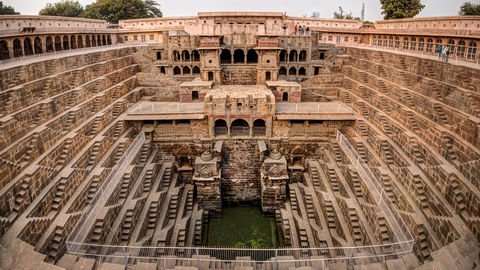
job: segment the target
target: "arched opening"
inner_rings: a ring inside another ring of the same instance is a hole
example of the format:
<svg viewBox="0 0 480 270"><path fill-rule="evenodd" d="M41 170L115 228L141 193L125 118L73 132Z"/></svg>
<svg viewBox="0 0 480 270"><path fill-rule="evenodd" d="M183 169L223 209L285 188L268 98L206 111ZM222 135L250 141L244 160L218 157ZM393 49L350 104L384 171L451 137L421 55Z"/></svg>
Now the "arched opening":
<svg viewBox="0 0 480 270"><path fill-rule="evenodd" d="M324 60L325 59L325 55L322 51L322 53L320 53L319 58L320 60Z"/></svg>
<svg viewBox="0 0 480 270"><path fill-rule="evenodd" d="M63 50L68 50L69 48L69 40L68 36L64 36L63 39Z"/></svg>
<svg viewBox="0 0 480 270"><path fill-rule="evenodd" d="M8 44L5 40L1 40L0 43L0 60L2 60L9 59L10 57L8 49Z"/></svg>
<svg viewBox="0 0 480 270"><path fill-rule="evenodd" d="M292 75L296 75L296 71L295 67L291 67L289 70L289 73L287 74Z"/></svg>
<svg viewBox="0 0 480 270"><path fill-rule="evenodd" d="M419 41L418 47L418 51L424 51L425 44L424 39L425 38L420 38Z"/></svg>
<svg viewBox="0 0 480 270"><path fill-rule="evenodd" d="M247 56L247 63L258 63L258 55L254 49L250 49L249 51L248 49Z"/></svg>
<svg viewBox="0 0 480 270"><path fill-rule="evenodd" d="M186 67L183 67L183 75L191 74L191 71L189 67L188 66L184 66Z"/></svg>
<svg viewBox="0 0 480 270"><path fill-rule="evenodd" d="M161 60L162 59L161 54L160 50L159 52L158 50L156 53L156 58L157 60Z"/></svg>
<svg viewBox="0 0 480 270"><path fill-rule="evenodd" d="M281 62L286 62L287 60L287 52L286 50L282 50L280 53L279 60Z"/></svg>
<svg viewBox="0 0 480 270"><path fill-rule="evenodd" d="M306 75L306 69L304 67L300 67L298 71L298 75L304 75L302 76Z"/></svg>
<svg viewBox="0 0 480 270"><path fill-rule="evenodd" d="M301 62L305 62L306 61L307 53L305 50L301 50L303 51L300 51L299 57L299 61Z"/></svg>
<svg viewBox="0 0 480 270"><path fill-rule="evenodd" d="M442 39L436 39L435 48L436 49L438 49L441 45L442 47L443 42Z"/></svg>
<svg viewBox="0 0 480 270"><path fill-rule="evenodd" d="M231 135L234 136L248 136L250 132L250 128L248 122L242 119L237 119L231 123Z"/></svg>
<svg viewBox="0 0 480 270"><path fill-rule="evenodd" d="M279 75L287 75L287 69L284 67L280 67L279 71Z"/></svg>
<svg viewBox="0 0 480 270"><path fill-rule="evenodd" d="M400 42L399 37L395 37L395 48L399 48L400 44Z"/></svg>
<svg viewBox="0 0 480 270"><path fill-rule="evenodd" d="M23 49L22 51L21 41L19 39L15 39L13 42L13 51L14 57L19 57L23 56Z"/></svg>
<svg viewBox="0 0 480 270"><path fill-rule="evenodd" d="M77 48L83 48L83 38L82 36L78 36L77 39Z"/></svg>
<svg viewBox="0 0 480 270"><path fill-rule="evenodd" d="M456 53L455 48L456 50L455 45L455 41L452 39L451 38L448 42L448 45L449 53L453 55L454 54Z"/></svg>
<svg viewBox="0 0 480 270"><path fill-rule="evenodd" d="M222 49L222 51L220 55L220 60L222 64L230 64L231 62L231 58L232 58L230 50L226 49Z"/></svg>
<svg viewBox="0 0 480 270"><path fill-rule="evenodd" d="M27 38L24 39L24 54L25 56L30 55L34 54L33 53L33 49L31 39L27 37Z"/></svg>
<svg viewBox="0 0 480 270"><path fill-rule="evenodd" d="M192 91L192 101L195 101L199 99L198 91Z"/></svg>
<svg viewBox="0 0 480 270"><path fill-rule="evenodd" d="M106 36L104 35L102 35L102 45L107 45Z"/></svg>
<svg viewBox="0 0 480 270"><path fill-rule="evenodd" d="M389 42L388 46L392 48L393 48L394 44L394 40L392 36L389 37Z"/></svg>
<svg viewBox="0 0 480 270"><path fill-rule="evenodd" d="M198 51L197 50L193 50L192 53L192 60L196 62L200 61L200 55Z"/></svg>
<svg viewBox="0 0 480 270"><path fill-rule="evenodd" d="M470 60L476 60L477 56L477 46L476 42L472 41L469 44L467 51L467 59Z"/></svg>
<svg viewBox="0 0 480 270"><path fill-rule="evenodd" d="M112 44L111 37L110 35L107 35L107 44L110 45Z"/></svg>
<svg viewBox="0 0 480 270"><path fill-rule="evenodd" d="M458 43L457 50L457 56L461 58L465 57L466 45L465 41L464 40L460 40Z"/></svg>
<svg viewBox="0 0 480 270"><path fill-rule="evenodd" d="M282 95L282 101L284 102L288 102L288 92L284 92Z"/></svg>
<svg viewBox="0 0 480 270"><path fill-rule="evenodd" d="M86 37L86 47L91 47L90 37L88 34Z"/></svg>
<svg viewBox="0 0 480 270"><path fill-rule="evenodd" d="M239 49L238 49L234 51L234 63L244 63L245 59L245 54L243 50Z"/></svg>
<svg viewBox="0 0 480 270"><path fill-rule="evenodd" d="M167 73L165 71L165 67L162 66L160 69L160 73L163 74Z"/></svg>
<svg viewBox="0 0 480 270"><path fill-rule="evenodd" d="M411 38L410 46L410 50L415 51L416 49L416 38L414 37Z"/></svg>
<svg viewBox="0 0 480 270"><path fill-rule="evenodd" d="M213 72L208 72L208 81L213 81L214 80L214 76Z"/></svg>
<svg viewBox="0 0 480 270"><path fill-rule="evenodd" d="M262 119L256 119L253 123L253 131L252 129L253 136L265 136L266 132L266 128L265 121Z"/></svg>
<svg viewBox="0 0 480 270"><path fill-rule="evenodd" d="M194 74L200 74L200 68L198 66L194 66L192 72Z"/></svg>
<svg viewBox="0 0 480 270"><path fill-rule="evenodd" d="M59 36L56 36L55 39L55 51L60 51L62 50L62 46L61 39Z"/></svg>
<svg viewBox="0 0 480 270"><path fill-rule="evenodd" d="M34 40L34 50L35 54L39 54L43 53L43 50L41 40L39 37L36 37Z"/></svg>
<svg viewBox="0 0 480 270"><path fill-rule="evenodd" d="M93 34L92 36L92 46L97 46L97 43L96 38Z"/></svg>
<svg viewBox="0 0 480 270"><path fill-rule="evenodd" d="M221 119L217 119L214 124L214 136L216 136L227 135L228 133L227 124L225 120Z"/></svg>
<svg viewBox="0 0 480 270"><path fill-rule="evenodd" d="M372 45L375 46L377 45L377 39L375 34L372 38Z"/></svg>
<svg viewBox="0 0 480 270"><path fill-rule="evenodd" d="M297 51L295 50L291 50L293 51L290 51L289 57L289 61L292 62L298 61L297 60Z"/></svg>
<svg viewBox="0 0 480 270"><path fill-rule="evenodd" d="M179 51L175 50L173 52L173 60L176 61L180 61L180 55Z"/></svg>
<svg viewBox="0 0 480 270"><path fill-rule="evenodd" d="M46 39L46 50L47 54L49 52L55 51L54 50L53 40L51 36L47 36Z"/></svg>
<svg viewBox="0 0 480 270"><path fill-rule="evenodd" d="M179 67L177 66L175 67L174 67L173 71L173 75L181 75L181 71Z"/></svg>
<svg viewBox="0 0 480 270"><path fill-rule="evenodd" d="M407 37L404 37L403 42L403 47L401 47L405 50L408 50L408 47L409 41Z"/></svg>
<svg viewBox="0 0 480 270"><path fill-rule="evenodd" d="M70 38L70 48L72 49L76 49L76 37L72 35Z"/></svg>
<svg viewBox="0 0 480 270"><path fill-rule="evenodd" d="M433 52L433 39L431 38L430 37L427 41L426 48L426 52L430 53Z"/></svg>
<svg viewBox="0 0 480 270"><path fill-rule="evenodd" d="M182 60L185 61L190 61L190 54L187 50L183 50L185 51L182 51Z"/></svg>
<svg viewBox="0 0 480 270"><path fill-rule="evenodd" d="M99 35L97 35L97 46L101 46L102 44L101 40L101 36Z"/></svg>

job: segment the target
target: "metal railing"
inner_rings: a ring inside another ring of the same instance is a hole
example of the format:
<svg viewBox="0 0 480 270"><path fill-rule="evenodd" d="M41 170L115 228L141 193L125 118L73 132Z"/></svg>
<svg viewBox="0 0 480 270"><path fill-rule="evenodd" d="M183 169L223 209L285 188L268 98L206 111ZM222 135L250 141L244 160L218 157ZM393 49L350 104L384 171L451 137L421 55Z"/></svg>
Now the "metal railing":
<svg viewBox="0 0 480 270"><path fill-rule="evenodd" d="M412 250L413 246L414 240L408 228L405 224L386 193L383 186L371 171L368 165L364 162L345 136L337 129L336 132L336 139L340 147L350 160L352 164L356 167L358 174L368 188L369 192L371 192L378 205L383 211L385 215L385 218L389 224L394 236L399 243L406 243L402 248L405 251Z"/></svg>
<svg viewBox="0 0 480 270"><path fill-rule="evenodd" d="M208 269L208 262L221 262L224 269L233 269L239 265L245 264L249 265L268 264L274 269L297 262L301 262L311 265L320 263L326 266L330 264L343 262L347 263L364 264L375 262L384 262L388 259L393 259L412 252L414 241L404 223L380 185L367 167L347 140L338 130L337 139L341 147L357 168L362 179L377 197L377 201L392 229L396 242L376 245L341 247L280 248L249 248L227 247L191 247L159 246L135 246L88 243L88 237L97 216L122 177L124 169L129 165L141 148L145 139L143 132L137 136L128 149L126 153L114 168L85 211L66 243L67 250L70 254L93 257L101 261L105 261L129 264L138 261L147 261L167 265L188 265L195 266L201 269ZM240 128L242 132L248 131L249 127L233 127Z"/></svg>
<svg viewBox="0 0 480 270"><path fill-rule="evenodd" d="M246 126L232 126L231 129L231 135L234 136L249 136L250 134L250 127Z"/></svg>
<svg viewBox="0 0 480 270"><path fill-rule="evenodd" d="M215 136L220 136L229 134L228 133L228 129L227 127L223 127L219 126L220 127L214 127L214 132Z"/></svg>
<svg viewBox="0 0 480 270"><path fill-rule="evenodd" d="M127 109L128 114L133 114L166 113L174 113L178 112L183 113L204 113L204 103L196 102L198 103L191 103L169 102L146 102L144 103L138 103L128 106L128 111Z"/></svg>
<svg viewBox="0 0 480 270"><path fill-rule="evenodd" d="M133 160L143 145L145 138L145 133L142 131L133 141L125 153L118 162L112 169L103 184L95 194L91 202L87 207L67 240L67 248L69 253L77 253L85 241L99 213L123 176L124 171Z"/></svg>

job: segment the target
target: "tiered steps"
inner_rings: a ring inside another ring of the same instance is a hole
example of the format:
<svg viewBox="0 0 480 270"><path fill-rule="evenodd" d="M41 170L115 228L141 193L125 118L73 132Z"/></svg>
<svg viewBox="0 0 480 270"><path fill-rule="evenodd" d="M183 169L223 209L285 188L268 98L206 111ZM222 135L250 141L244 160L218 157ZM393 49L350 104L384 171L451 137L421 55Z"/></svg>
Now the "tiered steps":
<svg viewBox="0 0 480 270"><path fill-rule="evenodd" d="M421 261L423 262L431 259L431 254L430 254L428 242L427 237L425 230L423 226L418 226L417 231L417 243L419 251L419 254L417 254Z"/></svg>
<svg viewBox="0 0 480 270"><path fill-rule="evenodd" d="M328 177L330 181L332 189L335 192L339 192L340 190L340 188L338 182L337 176L334 169L330 168L329 167L328 176Z"/></svg>
<svg viewBox="0 0 480 270"><path fill-rule="evenodd" d="M363 192L360 181L360 177L359 177L357 172L355 171L351 171L351 176L353 189L354 193L357 198L363 198Z"/></svg>
<svg viewBox="0 0 480 270"><path fill-rule="evenodd" d="M383 184L383 186L384 190L392 203L395 203L396 201L396 196L393 190L393 189L389 176L385 174L382 174L381 177L381 181Z"/></svg>
<svg viewBox="0 0 480 270"><path fill-rule="evenodd" d="M114 163L116 164L121 158L122 157L125 150L125 144L123 141L121 144L120 142L116 150L115 155L113 159Z"/></svg>
<svg viewBox="0 0 480 270"><path fill-rule="evenodd" d="M437 117L437 121L441 124L446 125L444 124L448 124L448 120L445 113L443 109L438 103L434 103L433 106L433 108Z"/></svg>
<svg viewBox="0 0 480 270"><path fill-rule="evenodd" d="M51 208L53 209L51 210L57 211L60 209L62 201L66 191L67 181L67 179L66 178L62 178L59 182Z"/></svg>
<svg viewBox="0 0 480 270"><path fill-rule="evenodd" d="M366 162L368 161L367 159L367 155L366 151L367 151L363 143L361 142L357 142L356 144L357 148L356 146L357 149L356 149L361 159Z"/></svg>
<svg viewBox="0 0 480 270"><path fill-rule="evenodd" d="M131 209L126 212L121 231L120 239L123 243L124 242L128 243L133 226L133 209L132 211Z"/></svg>
<svg viewBox="0 0 480 270"><path fill-rule="evenodd" d="M20 186L20 190L16 193L15 198L14 206L13 208L14 212L19 213L20 213L24 204L27 199L28 194L29 186L31 183L31 178L29 177L25 177L23 180L21 185Z"/></svg>
<svg viewBox="0 0 480 270"><path fill-rule="evenodd" d="M416 198L419 202L422 209L426 209L428 207L427 198L425 194L425 192L422 180L421 179L418 175L415 175L412 180Z"/></svg>
<svg viewBox="0 0 480 270"><path fill-rule="evenodd" d="M298 211L298 203L296 193L294 189L291 189L290 192L290 204L293 211Z"/></svg>
<svg viewBox="0 0 480 270"><path fill-rule="evenodd" d="M96 141L93 145L92 148L87 165L87 167L94 167L96 164L98 155L100 151L101 146L101 142L100 141Z"/></svg>
<svg viewBox="0 0 480 270"><path fill-rule="evenodd" d="M327 217L328 228L331 229L336 229L336 224L335 211L333 205L331 201L325 201L325 205Z"/></svg>
<svg viewBox="0 0 480 270"><path fill-rule="evenodd" d="M332 151L335 158L336 163L337 162L341 162L343 161L339 146L337 142L336 141L331 143Z"/></svg>
<svg viewBox="0 0 480 270"><path fill-rule="evenodd" d="M92 181L89 187L87 195L87 203L89 204L93 199L99 187L100 182L98 176L93 176L92 179Z"/></svg>
<svg viewBox="0 0 480 270"><path fill-rule="evenodd" d="M362 137L368 137L368 131L366 125L365 127L365 122L362 120L358 120L357 119L356 124L358 128L357 128L360 133Z"/></svg>
<svg viewBox="0 0 480 270"><path fill-rule="evenodd" d="M59 255L63 254L64 245L62 249L62 243L63 229L58 227L57 227L51 243L49 247L49 253L48 251L47 261L54 262L58 260Z"/></svg>
<svg viewBox="0 0 480 270"><path fill-rule="evenodd" d="M158 203L157 201L153 201L150 206L148 213L148 230L154 230L156 226L156 222L158 217Z"/></svg>
<svg viewBox="0 0 480 270"><path fill-rule="evenodd" d="M169 212L168 216L169 220L176 219L177 212L178 208L178 195L172 195L170 200L169 211Z"/></svg>
<svg viewBox="0 0 480 270"><path fill-rule="evenodd" d="M349 208L348 210L348 214L351 228L353 240L354 240L356 245L362 245L363 243L363 236L361 230L360 223L356 210L353 208Z"/></svg>
<svg viewBox="0 0 480 270"><path fill-rule="evenodd" d="M91 137L95 136L98 130L98 128L101 122L102 118L103 117L96 117L94 121L90 130L89 135Z"/></svg>
<svg viewBox="0 0 480 270"><path fill-rule="evenodd" d="M94 226L93 233L92 231L91 241L94 243L101 243L101 241L103 237L103 230L104 224L103 220L97 220Z"/></svg>
<svg viewBox="0 0 480 270"><path fill-rule="evenodd" d="M63 127L64 131L68 131L73 124L75 123L76 113L74 111L70 111L68 114L67 119Z"/></svg>
<svg viewBox="0 0 480 270"><path fill-rule="evenodd" d="M409 110L407 110L404 112L410 126L410 129L414 131L417 131L419 129L417 121L415 119L413 112Z"/></svg>
<svg viewBox="0 0 480 270"><path fill-rule="evenodd" d="M72 145L73 141L71 138L69 138L65 140L65 143L63 147L61 155L60 155L56 164L57 167L62 168L65 164L69 156L70 149Z"/></svg>
<svg viewBox="0 0 480 270"><path fill-rule="evenodd" d="M384 161L389 165L393 165L394 164L394 160L392 155L391 152L390 147L387 141L382 141L380 145L381 151L382 152L384 157Z"/></svg>
<svg viewBox="0 0 480 270"><path fill-rule="evenodd" d="M314 219L316 218L315 209L313 203L313 198L311 194L305 194L304 197L305 201L305 205L307 213L307 217L310 219Z"/></svg>
<svg viewBox="0 0 480 270"><path fill-rule="evenodd" d="M191 211L193 210L194 200L194 196L193 198L194 193L192 188L191 190L188 190L187 195L186 205L186 209L187 211Z"/></svg>
<svg viewBox="0 0 480 270"><path fill-rule="evenodd" d="M119 198L122 199L126 199L128 195L129 189L130 188L131 176L129 173L125 173L122 179L122 181L121 185Z"/></svg>
<svg viewBox="0 0 480 270"><path fill-rule="evenodd" d="M154 170L150 169L146 171L143 186L143 192L146 193L150 192L152 186L153 180L153 171Z"/></svg>

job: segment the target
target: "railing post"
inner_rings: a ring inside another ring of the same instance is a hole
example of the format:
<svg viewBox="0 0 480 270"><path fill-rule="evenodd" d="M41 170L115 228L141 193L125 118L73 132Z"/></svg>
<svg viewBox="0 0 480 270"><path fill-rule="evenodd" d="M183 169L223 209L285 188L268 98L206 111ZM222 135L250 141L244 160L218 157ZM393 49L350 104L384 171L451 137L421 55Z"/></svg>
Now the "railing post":
<svg viewBox="0 0 480 270"><path fill-rule="evenodd" d="M198 246L195 250L196 250L197 262L197 268L200 269L200 265L199 254Z"/></svg>
<svg viewBox="0 0 480 270"><path fill-rule="evenodd" d="M123 253L125 261L125 266L128 267L128 261L126 251L126 249L127 248L123 247Z"/></svg>
<svg viewBox="0 0 480 270"><path fill-rule="evenodd" d="M276 248L275 253L275 257L274 270L278 270L278 251Z"/></svg>

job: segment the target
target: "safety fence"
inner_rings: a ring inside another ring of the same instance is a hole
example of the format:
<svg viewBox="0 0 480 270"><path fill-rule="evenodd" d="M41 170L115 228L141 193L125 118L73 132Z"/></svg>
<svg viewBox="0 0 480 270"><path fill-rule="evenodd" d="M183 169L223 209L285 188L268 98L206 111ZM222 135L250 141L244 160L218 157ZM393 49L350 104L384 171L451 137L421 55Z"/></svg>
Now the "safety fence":
<svg viewBox="0 0 480 270"><path fill-rule="evenodd" d="M414 240L400 216L386 195L381 185L374 176L345 137L337 130L336 137L341 147L357 169L362 179L374 195L379 206L383 211L394 235L395 243L389 243L373 245L342 247L273 248L206 247L155 246L155 244L143 246L116 245L89 243L88 237L98 214L115 187L122 177L124 170L132 161L141 147L146 136L142 133L138 135L118 164L114 167L108 178L97 193L66 242L67 249L70 254L95 258L102 262L111 262L129 264L133 264L137 262L151 262L171 267L175 265L194 266L200 269L208 269L210 263L219 263L223 269L232 269L240 265L248 265L252 266L262 264L270 265L274 269L281 267L300 265L321 265L326 266L336 263L370 264L397 258L401 255L412 253Z"/></svg>

